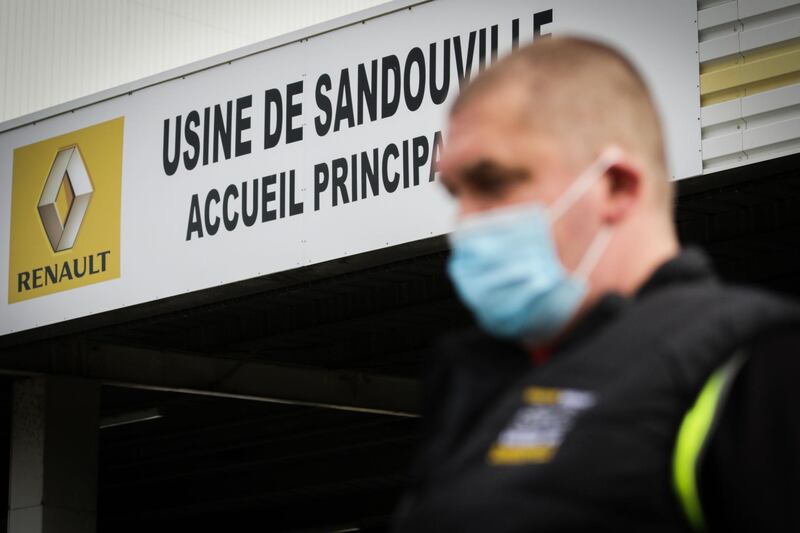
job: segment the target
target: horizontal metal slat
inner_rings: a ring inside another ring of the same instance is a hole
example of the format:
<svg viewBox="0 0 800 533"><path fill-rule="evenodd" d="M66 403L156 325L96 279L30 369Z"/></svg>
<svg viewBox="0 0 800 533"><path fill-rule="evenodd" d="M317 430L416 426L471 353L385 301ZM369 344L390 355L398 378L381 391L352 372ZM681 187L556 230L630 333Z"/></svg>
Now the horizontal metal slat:
<svg viewBox="0 0 800 533"><path fill-rule="evenodd" d="M702 140L703 159L712 159L741 152L743 151L743 136L739 132Z"/></svg>
<svg viewBox="0 0 800 533"><path fill-rule="evenodd" d="M800 14L796 17L751 29L745 25L744 30L739 34L740 51L745 51L752 50L790 40L800 37Z"/></svg>
<svg viewBox="0 0 800 533"><path fill-rule="evenodd" d="M741 100L730 100L716 104L704 106L701 110L701 126L704 128L739 119L742 115Z"/></svg>
<svg viewBox="0 0 800 533"><path fill-rule="evenodd" d="M770 145L782 143L796 139L800 139L800 118L797 118L773 123L755 128L744 130L742 146L745 151Z"/></svg>
<svg viewBox="0 0 800 533"><path fill-rule="evenodd" d="M700 42L699 45L699 58L701 63L738 54L740 45L739 38L739 33L733 26L728 33L723 36Z"/></svg>
<svg viewBox="0 0 800 533"><path fill-rule="evenodd" d="M698 28L702 30L728 23L734 22L738 20L738 8L736 0L732 0L727 3L715 5L706 9L702 9L698 11Z"/></svg>
<svg viewBox="0 0 800 533"><path fill-rule="evenodd" d="M738 9L740 18L745 18L754 16L799 4L800 4L800 0L738 0Z"/></svg>
<svg viewBox="0 0 800 533"><path fill-rule="evenodd" d="M706 129L742 119L746 119L760 114L771 113L787 108L800 105L800 84L780 88L737 99L706 106L702 108L701 121L702 128Z"/></svg>
<svg viewBox="0 0 800 533"><path fill-rule="evenodd" d="M778 110L787 107L800 104L800 84L780 88L750 96L741 99L741 116L747 117Z"/></svg>

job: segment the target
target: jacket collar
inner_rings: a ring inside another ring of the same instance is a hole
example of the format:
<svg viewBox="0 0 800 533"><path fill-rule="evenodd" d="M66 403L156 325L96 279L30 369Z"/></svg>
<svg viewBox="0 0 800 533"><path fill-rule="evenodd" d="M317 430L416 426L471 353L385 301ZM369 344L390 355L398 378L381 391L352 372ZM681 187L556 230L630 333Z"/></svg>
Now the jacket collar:
<svg viewBox="0 0 800 533"><path fill-rule="evenodd" d="M599 298L597 302L588 309L584 315L562 339L553 348L554 353L561 351L565 348L590 336L619 314L630 301L644 298L657 291L677 283L706 280L710 282L714 281L716 277L708 257L703 251L695 247L689 247L681 250L677 255L660 265L631 297L626 297L618 293L612 292L606 294Z"/></svg>
<svg viewBox="0 0 800 533"><path fill-rule="evenodd" d="M637 299L647 295L654 291L677 282L702 281L700 280L714 281L716 277L708 257L702 250L696 247L688 247L672 258L661 265L639 289L633 297Z"/></svg>

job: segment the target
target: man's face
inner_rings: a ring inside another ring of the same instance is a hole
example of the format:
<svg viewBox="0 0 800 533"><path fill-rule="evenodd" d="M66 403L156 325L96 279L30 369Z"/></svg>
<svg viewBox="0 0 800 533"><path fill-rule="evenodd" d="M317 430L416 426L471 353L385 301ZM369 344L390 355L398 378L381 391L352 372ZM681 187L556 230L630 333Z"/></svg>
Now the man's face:
<svg viewBox="0 0 800 533"><path fill-rule="evenodd" d="M577 164L570 164L562 142L531 127L529 121L520 120L521 113L535 113L523 106L524 98L516 87L504 87L476 97L450 118L447 139L439 166L443 184L457 201L459 218L517 204L536 202L549 206L561 195L583 168ZM595 186L553 224L552 229L557 251L565 267L571 271L575 268L600 227L599 187Z"/></svg>

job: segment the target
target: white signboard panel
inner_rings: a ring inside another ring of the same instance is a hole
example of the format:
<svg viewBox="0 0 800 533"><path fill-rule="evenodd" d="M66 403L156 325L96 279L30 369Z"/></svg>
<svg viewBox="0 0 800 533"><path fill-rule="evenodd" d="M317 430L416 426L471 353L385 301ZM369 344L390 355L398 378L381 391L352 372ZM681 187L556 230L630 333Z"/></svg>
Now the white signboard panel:
<svg viewBox="0 0 800 533"><path fill-rule="evenodd" d="M625 51L643 71L657 98L665 125L674 175L679 178L701 174L695 2L691 1L631 0L511 0L499 2L436 0L357 23L305 39L269 44L271 49L180 78L141 89L0 134L0 280L0 334L6 334L443 234L449 231L454 208L436 182L430 163L438 158L448 105L459 90L460 78L476 75L482 65L533 39L535 34L578 34L601 39ZM71 249L54 248L42 221L44 212L54 236L78 231ZM54 182L63 168L84 169L64 178L53 201ZM78 176L85 170L91 183Z"/></svg>

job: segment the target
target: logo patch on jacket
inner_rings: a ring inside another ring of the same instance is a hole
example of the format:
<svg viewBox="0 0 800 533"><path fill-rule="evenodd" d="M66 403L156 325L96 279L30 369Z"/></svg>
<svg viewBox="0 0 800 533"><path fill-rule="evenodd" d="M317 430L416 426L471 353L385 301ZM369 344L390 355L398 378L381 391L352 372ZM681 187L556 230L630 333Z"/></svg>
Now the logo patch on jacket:
<svg viewBox="0 0 800 533"><path fill-rule="evenodd" d="M578 414L594 405L595 401L594 395L590 392L571 389L562 389L538 387L528 387L523 392L523 405L517 411L509 424L498 436L488 453L487 459L490 464L501 465L512 465L530 463L542 463L549 462L555 454Z"/></svg>

